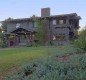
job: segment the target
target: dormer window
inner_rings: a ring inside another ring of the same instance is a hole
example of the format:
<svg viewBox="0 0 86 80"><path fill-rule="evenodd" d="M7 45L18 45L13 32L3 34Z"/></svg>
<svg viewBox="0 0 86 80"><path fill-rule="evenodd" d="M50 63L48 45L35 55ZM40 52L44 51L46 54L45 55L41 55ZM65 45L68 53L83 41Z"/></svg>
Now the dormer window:
<svg viewBox="0 0 86 80"><path fill-rule="evenodd" d="M16 26L16 28L19 28L20 27L20 23L17 23Z"/></svg>
<svg viewBox="0 0 86 80"><path fill-rule="evenodd" d="M59 24L63 24L64 22L64 20L59 20Z"/></svg>
<svg viewBox="0 0 86 80"><path fill-rule="evenodd" d="M58 21L54 20L53 21L53 25L56 25L56 22Z"/></svg>

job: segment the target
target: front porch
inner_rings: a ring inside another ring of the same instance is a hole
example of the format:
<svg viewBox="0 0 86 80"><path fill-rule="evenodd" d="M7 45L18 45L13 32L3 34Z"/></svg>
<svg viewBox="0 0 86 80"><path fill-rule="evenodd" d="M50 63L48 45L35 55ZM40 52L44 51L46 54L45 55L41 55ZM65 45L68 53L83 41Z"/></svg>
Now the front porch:
<svg viewBox="0 0 86 80"><path fill-rule="evenodd" d="M7 40L7 45L8 47L17 46L26 46L27 44L30 45L32 44L32 41L33 43L36 38L36 32L34 31L28 31L24 29L20 28L19 28L13 31L9 34L6 35L6 40L7 38L6 42Z"/></svg>

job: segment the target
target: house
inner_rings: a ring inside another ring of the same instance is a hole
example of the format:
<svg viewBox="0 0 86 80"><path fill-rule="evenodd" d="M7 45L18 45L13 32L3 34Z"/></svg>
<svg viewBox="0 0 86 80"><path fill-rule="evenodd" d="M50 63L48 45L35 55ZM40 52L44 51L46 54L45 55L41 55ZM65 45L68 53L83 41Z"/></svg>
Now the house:
<svg viewBox="0 0 86 80"><path fill-rule="evenodd" d="M45 30L45 43L49 42L55 45L64 45L69 44L70 40L74 38L75 37L77 37L77 33L79 33L77 31L79 27L79 20L82 18L75 13L68 14L56 15L51 15L50 12L50 8L42 8L41 11L41 17L39 17L37 18L41 20L46 19L46 25L43 27L47 28ZM33 20L32 18L25 18L21 19L14 19L7 21L7 29L6 33L7 39L7 45L9 46L24 45L28 43L34 42L36 36L37 30L37 26Z"/></svg>

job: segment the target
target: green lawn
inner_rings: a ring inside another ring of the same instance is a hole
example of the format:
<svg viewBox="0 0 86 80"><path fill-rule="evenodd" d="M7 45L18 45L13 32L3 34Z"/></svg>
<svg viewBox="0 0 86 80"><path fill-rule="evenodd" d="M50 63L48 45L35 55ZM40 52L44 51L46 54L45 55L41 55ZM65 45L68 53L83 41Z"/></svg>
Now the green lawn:
<svg viewBox="0 0 86 80"><path fill-rule="evenodd" d="M13 72L13 70L18 69L22 64L26 63L31 60L34 59L46 56L47 55L49 55L49 51L51 51L56 48L50 47L26 47L24 48L13 48L1 49L0 52L0 76L3 75L7 74L11 72Z"/></svg>

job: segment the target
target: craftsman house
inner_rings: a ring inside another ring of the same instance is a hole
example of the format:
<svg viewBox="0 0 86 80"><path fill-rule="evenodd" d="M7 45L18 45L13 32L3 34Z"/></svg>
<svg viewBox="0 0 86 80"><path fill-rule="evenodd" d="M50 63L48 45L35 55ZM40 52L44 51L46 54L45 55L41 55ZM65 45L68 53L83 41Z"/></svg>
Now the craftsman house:
<svg viewBox="0 0 86 80"><path fill-rule="evenodd" d="M50 15L50 8L42 8L41 11L41 17L38 17L38 19L43 20L41 19L46 19L46 25L44 27L46 28L45 31L46 29L45 34L46 34L45 43L48 42L49 42L55 45L61 45L65 44L63 45L69 44L71 38L72 40L73 38L77 37L77 31L79 27L79 20L82 18L75 13L68 14L56 15ZM14 19L7 21L7 32L6 30L7 44L9 46L25 45L28 43L30 43L34 42L35 38L36 40L37 26L35 23L32 18L24 18L22 19Z"/></svg>

